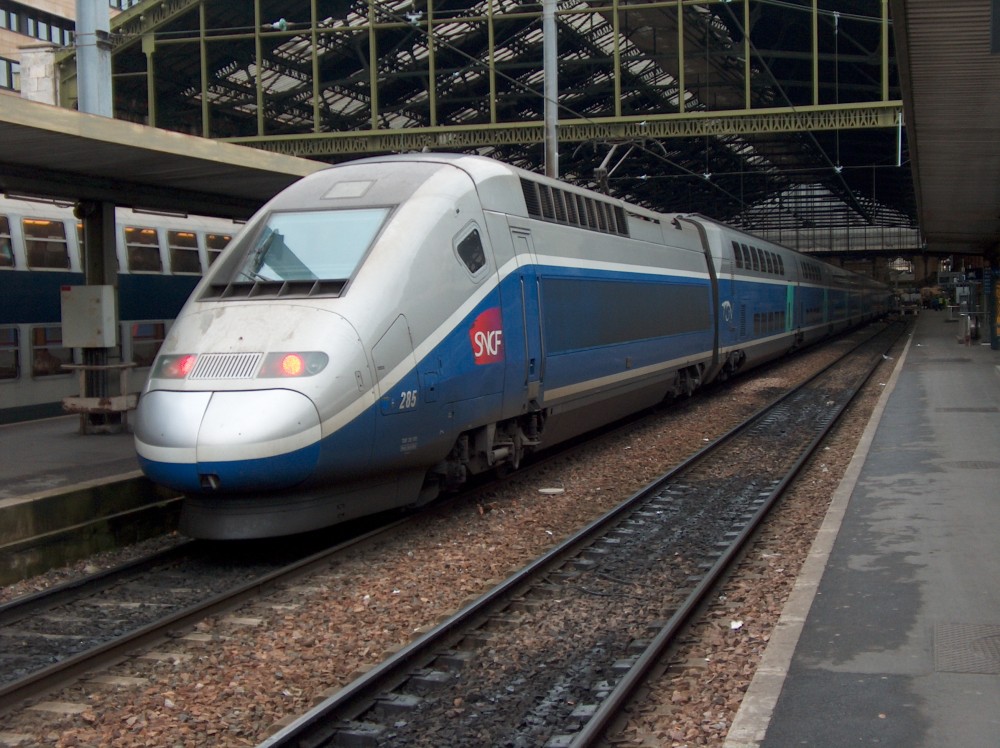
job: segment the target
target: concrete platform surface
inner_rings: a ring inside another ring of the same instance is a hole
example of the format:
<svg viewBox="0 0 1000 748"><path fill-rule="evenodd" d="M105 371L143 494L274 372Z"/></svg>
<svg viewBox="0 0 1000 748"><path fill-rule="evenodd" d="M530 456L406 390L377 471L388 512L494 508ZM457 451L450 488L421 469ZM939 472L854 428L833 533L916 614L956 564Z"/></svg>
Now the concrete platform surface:
<svg viewBox="0 0 1000 748"><path fill-rule="evenodd" d="M727 739L726 748L873 745L938 748L942 746L1000 746L1000 482L1000 353L980 344L967 345L958 340L959 327L942 312L921 313L906 350L844 480Z"/></svg>
<svg viewBox="0 0 1000 748"><path fill-rule="evenodd" d="M19 500L34 494L62 490L74 485L92 481L117 479L139 470L135 452L133 436L129 433L83 435L79 433L79 417L71 415L37 421L0 425L0 454L4 455L0 463L0 505L9 500Z"/></svg>

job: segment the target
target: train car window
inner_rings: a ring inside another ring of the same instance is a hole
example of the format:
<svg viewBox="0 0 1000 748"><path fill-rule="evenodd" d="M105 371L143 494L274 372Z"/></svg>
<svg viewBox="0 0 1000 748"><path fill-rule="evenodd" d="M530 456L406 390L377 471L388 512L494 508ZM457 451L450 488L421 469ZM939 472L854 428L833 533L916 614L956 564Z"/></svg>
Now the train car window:
<svg viewBox="0 0 1000 748"><path fill-rule="evenodd" d="M30 268L69 269L70 263L66 234L64 224L60 221L27 218L22 221L24 234L27 263Z"/></svg>
<svg viewBox="0 0 1000 748"><path fill-rule="evenodd" d="M603 212L605 217L607 231L613 234L617 233L617 229L615 221L613 206L606 203L602 203Z"/></svg>
<svg viewBox="0 0 1000 748"><path fill-rule="evenodd" d="M783 276L785 275L785 270L783 262L783 258L778 254L777 259L779 274Z"/></svg>
<svg viewBox="0 0 1000 748"><path fill-rule="evenodd" d="M542 217L551 220L555 220L555 212L552 199L551 188L547 185L539 185L539 194L541 206L541 213Z"/></svg>
<svg viewBox="0 0 1000 748"><path fill-rule="evenodd" d="M565 202L565 196L562 190L554 189L553 191L553 195L555 206L555 216L558 221L565 223L567 220L567 214Z"/></svg>
<svg viewBox="0 0 1000 748"><path fill-rule="evenodd" d="M138 367L150 367L166 335L166 324L162 322L142 322L132 324L130 328L131 348L131 357Z"/></svg>
<svg viewBox="0 0 1000 748"><path fill-rule="evenodd" d="M128 269L133 272L163 272L162 259L160 253L158 233L155 228L126 226L125 231L125 240Z"/></svg>
<svg viewBox="0 0 1000 748"><path fill-rule="evenodd" d="M742 254L738 242L732 241L733 252L735 263L735 267L742 270L743 266Z"/></svg>
<svg viewBox="0 0 1000 748"><path fill-rule="evenodd" d="M9 223L9 219L5 216L0 216L0 268L5 267L11 268L15 267L15 260L14 256Z"/></svg>
<svg viewBox="0 0 1000 748"><path fill-rule="evenodd" d="M625 210L620 206L613 206L613 211L617 219L618 229L618 233L623 236L629 236L630 233Z"/></svg>
<svg viewBox="0 0 1000 748"><path fill-rule="evenodd" d="M521 178L522 193L525 200L527 212L529 216L539 216L541 213L540 201L538 195L538 187L537 183Z"/></svg>
<svg viewBox="0 0 1000 748"><path fill-rule="evenodd" d="M578 211L577 196L573 193L565 193L565 195L567 214L567 221L572 225L580 225L581 222Z"/></svg>
<svg viewBox="0 0 1000 748"><path fill-rule="evenodd" d="M606 205L602 202L595 201L596 204L598 223L600 230L606 232L608 229L606 210Z"/></svg>
<svg viewBox="0 0 1000 748"><path fill-rule="evenodd" d="M470 273L474 275L482 268L486 265L486 257L480 233L477 228L474 228L455 244L455 248L458 255L461 260Z"/></svg>
<svg viewBox="0 0 1000 748"><path fill-rule="evenodd" d="M275 213L270 216L244 259L236 269L235 282L251 281L258 282L330 281L350 279L377 235L389 213L389 208L366 208L299 212Z"/></svg>
<svg viewBox="0 0 1000 748"><path fill-rule="evenodd" d="M773 256L773 252L765 251L763 253L765 257L767 272L775 275L776 271Z"/></svg>
<svg viewBox="0 0 1000 748"><path fill-rule="evenodd" d="M212 265L232 239L232 235L220 234L206 234L206 246L209 265Z"/></svg>
<svg viewBox="0 0 1000 748"><path fill-rule="evenodd" d="M18 328L0 328L0 380L6 380L17 379L19 375L18 344Z"/></svg>
<svg viewBox="0 0 1000 748"><path fill-rule="evenodd" d="M175 273L200 274L201 268L197 238L193 232L186 231L168 230L168 244L170 259L171 271Z"/></svg>
<svg viewBox="0 0 1000 748"><path fill-rule="evenodd" d="M37 378L69 374L61 365L72 363L72 349L63 347L61 326L40 326L31 328L32 344L32 377Z"/></svg>

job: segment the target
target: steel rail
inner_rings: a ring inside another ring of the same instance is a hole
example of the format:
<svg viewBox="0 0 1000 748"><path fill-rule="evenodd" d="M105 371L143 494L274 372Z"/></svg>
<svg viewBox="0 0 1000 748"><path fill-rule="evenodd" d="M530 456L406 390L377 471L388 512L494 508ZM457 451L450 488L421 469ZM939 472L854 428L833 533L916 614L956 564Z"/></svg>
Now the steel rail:
<svg viewBox="0 0 1000 748"><path fill-rule="evenodd" d="M261 595L280 583L286 582L329 564L332 559L349 548L368 541L384 533L390 533L410 519L402 518L391 523L310 555L281 568L133 630L114 639L60 661L17 680L0 686L0 715L5 714L25 700L71 681L86 672L121 657L138 648L161 639L172 631L191 626L209 616L232 609L244 601ZM113 576L115 569L69 584L76 588L84 588L93 581L102 589L107 586L105 576ZM27 600L24 610L41 606L41 600ZM143 564L144 558L126 566L130 574L136 572L130 567Z"/></svg>
<svg viewBox="0 0 1000 748"><path fill-rule="evenodd" d="M630 669L606 698L570 744L570 748L584 748L594 745L604 734L608 727L657 663L696 610L700 607L728 571L765 518L838 423L883 360L875 358L862 377L847 391L848 395L785 475L771 490L767 497L744 528L722 554L679 609L671 617ZM890 340L884 351L890 350L905 330L905 328Z"/></svg>
<svg viewBox="0 0 1000 748"><path fill-rule="evenodd" d="M387 690L386 683L397 684L418 661L424 660L450 637L464 628L514 591L587 546L622 517L641 505L679 474L689 469L757 422L762 416L809 386L827 371L877 336L873 335L852 347L828 367L772 401L608 512L592 522L418 638L259 744L258 748L285 748L321 745L342 728L338 723L364 711L379 695ZM689 601L672 617L668 627L676 629L699 603ZM613 691L618 707L643 676L629 677L629 685L619 693L617 688ZM725 558L715 563L710 571L716 577L738 551L732 549ZM662 651L671 635L660 632L650 650ZM609 720L617 710L599 708L591 719ZM693 594L701 598L714 581L700 583ZM649 650L643 656L643 674L655 659ZM767 512L762 508L755 513L752 521L756 524ZM808 457L803 456L798 461L793 472L797 473ZM753 530L744 530L738 538L741 544ZM780 482L781 491L793 478L789 476ZM808 449L814 450L821 437L816 437Z"/></svg>

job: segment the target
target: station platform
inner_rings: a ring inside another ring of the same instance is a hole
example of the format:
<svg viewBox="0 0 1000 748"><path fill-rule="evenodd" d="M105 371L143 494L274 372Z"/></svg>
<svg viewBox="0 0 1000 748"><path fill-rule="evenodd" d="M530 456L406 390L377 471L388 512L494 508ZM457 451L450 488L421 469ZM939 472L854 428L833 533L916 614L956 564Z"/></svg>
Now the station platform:
<svg viewBox="0 0 1000 748"><path fill-rule="evenodd" d="M0 502L23 497L41 492L64 489L68 486L125 475L139 470L132 435L127 433L91 435L80 435L79 430L79 416L69 415L42 420L0 425L0 449L5 458L0 463Z"/></svg>
<svg viewBox="0 0 1000 748"><path fill-rule="evenodd" d="M871 745L919 747L1000 745L1000 559L1000 350L960 340L960 327L944 311L920 313L912 335L846 474L725 742L726 748Z"/></svg>
<svg viewBox="0 0 1000 748"><path fill-rule="evenodd" d="M80 435L78 416L72 415L37 421L0 425L0 556L0 584L4 584L111 547L124 540L132 542L162 531L162 522L172 523L180 505L167 491L150 483L140 472L131 433Z"/></svg>

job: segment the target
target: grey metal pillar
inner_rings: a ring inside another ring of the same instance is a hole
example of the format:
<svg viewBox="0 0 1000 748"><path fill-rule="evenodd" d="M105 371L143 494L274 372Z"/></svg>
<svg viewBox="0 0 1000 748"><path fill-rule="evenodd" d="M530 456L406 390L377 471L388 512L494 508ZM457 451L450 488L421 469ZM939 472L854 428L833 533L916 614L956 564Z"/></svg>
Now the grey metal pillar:
<svg viewBox="0 0 1000 748"><path fill-rule="evenodd" d="M114 113L113 102L109 7L106 0L76 0L76 25L75 38L77 50L78 108L81 112L112 118ZM80 203L76 208L77 217L83 220L85 249L83 255L86 285L115 285L116 268L114 262L115 232L115 211L113 203ZM106 398L109 394L108 374L105 369L86 372L84 396ZM82 348L83 365L107 366L110 351L105 348Z"/></svg>
<svg viewBox="0 0 1000 748"><path fill-rule="evenodd" d="M102 285L117 286L117 270L115 258L115 206L108 202L80 202L75 206L74 215L83 222L84 251L83 256L83 267L86 285ZM97 397L104 398L110 395L108 371L87 371L85 379L85 391L79 394L85 397ZM109 348L82 348L82 364L90 366L106 366L109 360ZM115 319L120 317L116 308Z"/></svg>
<svg viewBox="0 0 1000 748"><path fill-rule="evenodd" d="M76 26L75 37L77 52L78 105L80 111L108 117L113 117L113 97L112 90L109 5L105 0L76 0Z"/></svg>
<svg viewBox="0 0 1000 748"><path fill-rule="evenodd" d="M545 175L556 178L559 176L557 123L558 119L558 69L557 28L555 20L556 0L543 0L544 113Z"/></svg>

